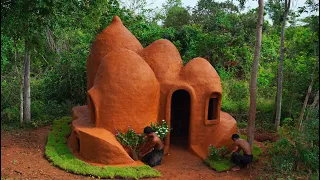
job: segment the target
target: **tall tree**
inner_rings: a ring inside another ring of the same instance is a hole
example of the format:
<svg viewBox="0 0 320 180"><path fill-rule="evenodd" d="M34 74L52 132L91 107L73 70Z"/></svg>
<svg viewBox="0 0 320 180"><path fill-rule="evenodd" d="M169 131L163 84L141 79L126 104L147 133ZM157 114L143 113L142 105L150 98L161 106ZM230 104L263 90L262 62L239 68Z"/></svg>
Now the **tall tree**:
<svg viewBox="0 0 320 180"><path fill-rule="evenodd" d="M285 27L289 10L290 8L291 0L285 0L284 6L284 11L282 25L281 31L280 48L280 56L278 70L278 77L277 92L276 111L275 125L276 129L278 129L280 125L281 112L282 94L282 90L283 72L283 64L285 48L284 46L285 32Z"/></svg>
<svg viewBox="0 0 320 180"><path fill-rule="evenodd" d="M316 68L318 65L318 63L316 62L313 68L312 77L311 81L308 88L305 99L303 105L300 115L299 119L298 130L299 131L301 130L302 124L303 119L305 110L309 99L310 93L311 95L312 87L314 83Z"/></svg>
<svg viewBox="0 0 320 180"><path fill-rule="evenodd" d="M164 21L164 26L167 27L172 27L178 30L182 29L184 25L188 25L191 19L191 17L187 9L181 6L172 6L174 7L170 7L166 12L166 17Z"/></svg>
<svg viewBox="0 0 320 180"><path fill-rule="evenodd" d="M146 7L147 6L152 4L154 3L147 4L147 1L145 0L120 0L120 2L124 7L128 9L136 15L137 15L144 11Z"/></svg>
<svg viewBox="0 0 320 180"><path fill-rule="evenodd" d="M263 21L264 7L263 0L259 0L258 2L259 6L258 11L258 17L256 29L256 41L255 46L254 59L251 72L250 89L250 109L249 113L248 130L248 141L251 147L252 148L253 148L254 134L255 125L256 113L256 97L257 77L258 69L260 54L262 38L262 29Z"/></svg>
<svg viewBox="0 0 320 180"><path fill-rule="evenodd" d="M30 53L29 46L27 41L26 39L25 46L25 53L24 70L24 96L23 104L24 102L23 109L23 116L24 121L29 122L31 121L31 105L30 88Z"/></svg>
<svg viewBox="0 0 320 180"><path fill-rule="evenodd" d="M41 36L43 31L45 27L49 27L54 26L55 19L58 15L53 13L57 10L53 6L53 2L49 1L42 1L20 0L16 1L7 1L1 2L1 26L4 27L5 33L15 40L20 39L24 41L25 50L24 69L24 82L23 113L24 121L29 122L31 121L31 117L30 76L30 72L31 50L37 48L41 43Z"/></svg>

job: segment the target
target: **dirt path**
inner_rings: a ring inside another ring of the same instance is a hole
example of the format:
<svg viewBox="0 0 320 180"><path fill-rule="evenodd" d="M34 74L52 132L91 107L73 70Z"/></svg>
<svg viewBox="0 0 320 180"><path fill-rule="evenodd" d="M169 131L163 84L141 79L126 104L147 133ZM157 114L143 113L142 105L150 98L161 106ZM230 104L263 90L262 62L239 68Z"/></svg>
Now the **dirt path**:
<svg viewBox="0 0 320 180"><path fill-rule="evenodd" d="M47 136L50 130L50 126L46 126L35 130L27 130L15 132L1 132L1 177L7 179L88 179L91 177L71 174L51 165L44 157L44 150ZM236 172L225 172L219 173L214 171L207 166L197 157L190 152L186 148L176 147L172 146L169 155L165 156L163 160L163 165L154 167L162 173L162 178L148 178L151 179L168 179L183 180L187 179L194 180L198 179L237 180L255 179L261 171L259 167L260 162L255 163L250 170L246 169Z"/></svg>

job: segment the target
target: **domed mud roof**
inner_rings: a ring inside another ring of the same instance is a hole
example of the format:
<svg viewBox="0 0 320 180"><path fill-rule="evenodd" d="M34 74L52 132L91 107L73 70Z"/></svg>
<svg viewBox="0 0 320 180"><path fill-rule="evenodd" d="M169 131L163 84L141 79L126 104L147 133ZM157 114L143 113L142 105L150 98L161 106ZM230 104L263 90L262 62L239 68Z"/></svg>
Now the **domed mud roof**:
<svg viewBox="0 0 320 180"><path fill-rule="evenodd" d="M149 65L151 67L159 81L161 82L175 78L179 74L180 70L183 65L182 60L178 51L174 45L170 41L163 39L154 42L139 52L139 53Z"/></svg>
<svg viewBox="0 0 320 180"><path fill-rule="evenodd" d="M122 132L126 132L129 124L134 130L142 133L144 127L150 125L150 122L156 122L157 120L160 92L160 85L151 68L139 55L132 51L127 49L119 49L119 50L108 53L103 59L96 75L93 88L89 92L91 99L93 99L94 106L96 114L96 127L102 127L112 132L113 132L115 127Z"/></svg>
<svg viewBox="0 0 320 180"><path fill-rule="evenodd" d="M100 33L92 44L89 55L87 59L87 87L88 91L93 85L93 82L97 71L101 61L104 56L113 50L121 48L128 49L137 52L142 49L142 45L136 38L122 23L119 17L115 16L112 21L111 24Z"/></svg>
<svg viewBox="0 0 320 180"><path fill-rule="evenodd" d="M208 61L202 58L194 58L185 65L182 69L180 75L180 77L190 84L190 85L195 86L208 87L209 90L214 92L218 92L222 93L222 89L221 85L220 78L216 71Z"/></svg>

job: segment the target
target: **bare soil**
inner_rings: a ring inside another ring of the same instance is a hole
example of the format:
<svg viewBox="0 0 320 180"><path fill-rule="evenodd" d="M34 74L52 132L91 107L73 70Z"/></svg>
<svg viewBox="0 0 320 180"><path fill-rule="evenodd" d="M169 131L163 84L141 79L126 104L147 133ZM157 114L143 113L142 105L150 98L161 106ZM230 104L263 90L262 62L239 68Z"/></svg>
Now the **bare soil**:
<svg viewBox="0 0 320 180"><path fill-rule="evenodd" d="M51 126L47 126L31 130L21 130L13 132L1 131L1 177L7 179L86 179L92 179L92 177L72 174L58 168L54 166L46 159L44 155L47 136L50 130ZM150 179L162 179L189 180L201 179L208 180L206 179L229 180L241 180L256 179L263 171L263 157L257 162L253 163L249 169L244 169L234 172L231 171L219 173L211 169L199 158L193 154L185 147L171 146L169 154L164 157L162 165L154 167L161 172L162 176L159 178L147 178ZM258 145L264 149L262 143L257 142Z"/></svg>

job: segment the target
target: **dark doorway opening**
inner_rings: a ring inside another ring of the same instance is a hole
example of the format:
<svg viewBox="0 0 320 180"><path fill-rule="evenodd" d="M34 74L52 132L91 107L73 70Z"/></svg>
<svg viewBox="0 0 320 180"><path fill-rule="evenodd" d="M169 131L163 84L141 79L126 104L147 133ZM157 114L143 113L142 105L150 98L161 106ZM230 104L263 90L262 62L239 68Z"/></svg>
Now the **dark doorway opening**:
<svg viewBox="0 0 320 180"><path fill-rule="evenodd" d="M177 90L172 94L171 107L171 126L170 128L172 129L170 135L170 144L174 144L180 146L188 146L189 135L190 115L191 100L190 96L188 92L184 90Z"/></svg>

